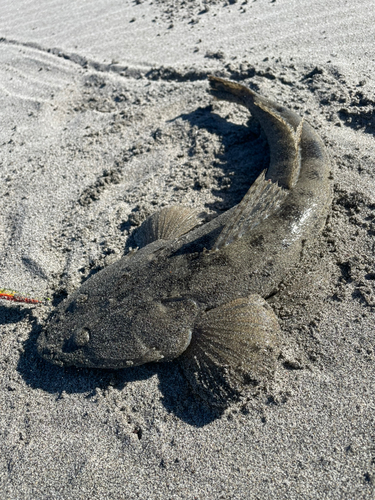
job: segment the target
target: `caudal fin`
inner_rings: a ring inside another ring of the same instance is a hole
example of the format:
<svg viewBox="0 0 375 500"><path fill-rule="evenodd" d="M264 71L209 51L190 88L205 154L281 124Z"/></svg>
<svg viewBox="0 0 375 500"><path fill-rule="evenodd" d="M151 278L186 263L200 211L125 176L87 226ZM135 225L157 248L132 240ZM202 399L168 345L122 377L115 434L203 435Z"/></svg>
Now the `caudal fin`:
<svg viewBox="0 0 375 500"><path fill-rule="evenodd" d="M249 98L250 97L255 98L257 94L244 86L215 76L209 75L208 78L210 86L210 92L216 99L234 102L241 105L245 105Z"/></svg>

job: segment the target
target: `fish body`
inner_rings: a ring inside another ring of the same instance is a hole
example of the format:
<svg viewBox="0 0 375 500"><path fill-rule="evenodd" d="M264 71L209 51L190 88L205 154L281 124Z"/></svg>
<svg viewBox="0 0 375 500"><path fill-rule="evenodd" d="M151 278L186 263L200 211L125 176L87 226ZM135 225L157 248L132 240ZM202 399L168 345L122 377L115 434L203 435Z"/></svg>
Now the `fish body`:
<svg viewBox="0 0 375 500"><path fill-rule="evenodd" d="M260 175L239 204L206 224L200 226L195 212L183 207L170 207L151 216L141 227L140 236L144 246L94 275L58 307L38 340L38 350L43 357L55 364L114 369L134 366L154 361L170 361L177 358L196 392L212 405L225 406L240 394L246 385L259 386L272 378L279 350L281 334L276 317L264 299L273 294L289 269L298 262L304 241L313 239L323 226L331 200L330 164L323 143L312 127L296 114L241 85L210 76L211 93L217 98L228 100L247 107L263 128L270 147L270 164L268 170Z"/></svg>

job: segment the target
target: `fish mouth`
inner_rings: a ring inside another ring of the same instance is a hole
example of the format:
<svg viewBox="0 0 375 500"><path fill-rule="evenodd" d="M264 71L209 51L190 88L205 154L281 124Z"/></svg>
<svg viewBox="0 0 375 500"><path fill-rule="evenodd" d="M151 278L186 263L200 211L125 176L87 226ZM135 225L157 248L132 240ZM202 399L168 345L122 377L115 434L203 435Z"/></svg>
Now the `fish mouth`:
<svg viewBox="0 0 375 500"><path fill-rule="evenodd" d="M64 344L60 347L55 344L57 343L51 343L48 339L48 332L42 332L39 337L37 341L37 350L39 355L48 362L52 363L61 367L76 364L78 349L71 348L66 351L67 350L63 348ZM69 339L64 343L69 345ZM74 360L72 359L74 353Z"/></svg>
<svg viewBox="0 0 375 500"><path fill-rule="evenodd" d="M73 366L79 368L91 368L112 370L125 369L141 365L148 361L158 361L162 361L163 356L155 349L149 349L149 360L148 360L144 352L140 358L124 359L123 357L117 358L113 355L109 357L102 357L97 354L93 355L89 348L78 344L77 333L66 338L57 340L47 329L42 331L37 341L37 350L39 355L48 362L61 367ZM80 336L82 331L80 330Z"/></svg>
<svg viewBox="0 0 375 500"><path fill-rule="evenodd" d="M49 344L44 341L43 337L39 337L37 344L37 349L40 356L45 360L60 367L74 366L78 368L107 368L108 360L103 360L97 359L94 361L89 358L84 352L82 348L78 348L74 349L71 345L70 339L67 340L64 346L60 348L53 344ZM118 366L118 368L124 367L122 362L122 366ZM111 360L113 365L113 360Z"/></svg>
<svg viewBox="0 0 375 500"><path fill-rule="evenodd" d="M64 366L88 366L89 360L85 351L85 347L89 341L90 337L88 329L81 329L72 335L64 335L59 332L54 323L52 323L41 332L37 341L37 350L40 356L47 361L61 367ZM96 366L93 362L92 367Z"/></svg>

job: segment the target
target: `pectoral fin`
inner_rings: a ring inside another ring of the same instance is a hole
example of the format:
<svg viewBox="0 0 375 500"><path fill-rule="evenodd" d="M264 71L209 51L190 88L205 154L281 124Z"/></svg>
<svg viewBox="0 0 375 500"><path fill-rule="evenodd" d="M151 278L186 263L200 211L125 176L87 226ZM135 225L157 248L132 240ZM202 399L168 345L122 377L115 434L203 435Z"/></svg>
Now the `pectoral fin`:
<svg viewBox="0 0 375 500"><path fill-rule="evenodd" d="M249 386L255 387L267 385L275 370L276 358L280 350L279 345L280 329L277 319L272 310L264 300L258 295L251 295L250 297L237 299L204 313L200 318L194 328L191 344L179 359L186 376L191 384L194 391L212 406L224 408L237 398Z"/></svg>
<svg viewBox="0 0 375 500"><path fill-rule="evenodd" d="M139 229L136 236L136 241L139 247L143 247L152 242L161 239L165 240L177 238L188 232L200 223L200 212L191 208L177 205L175 206L167 207L153 214L145 220Z"/></svg>

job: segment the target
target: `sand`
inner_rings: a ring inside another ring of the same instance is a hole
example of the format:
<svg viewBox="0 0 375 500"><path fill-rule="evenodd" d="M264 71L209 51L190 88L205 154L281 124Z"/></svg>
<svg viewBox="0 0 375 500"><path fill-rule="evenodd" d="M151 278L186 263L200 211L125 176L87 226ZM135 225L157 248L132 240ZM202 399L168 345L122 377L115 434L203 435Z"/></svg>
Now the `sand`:
<svg viewBox="0 0 375 500"><path fill-rule="evenodd" d="M375 11L364 1L205 1L39 1L3 1L0 23L0 96L1 102L0 157L0 286L50 300L39 306L0 301L0 490L2 499L316 499L371 499L375 493L375 329L375 288L374 237L375 233L374 46ZM287 273L278 293L269 300L292 347L295 362L278 374L269 392L248 398L218 414L194 396L177 363L145 365L125 372L53 367L38 357L35 341L54 307L93 273L123 256L134 244L133 232L148 215L165 206L178 203L201 209L212 217L238 203L259 171L268 164L267 142L245 110L230 104L213 102L206 90L208 73L238 81L302 114L318 130L331 157L334 186L333 206L322 234L305 251L298 266Z"/></svg>

